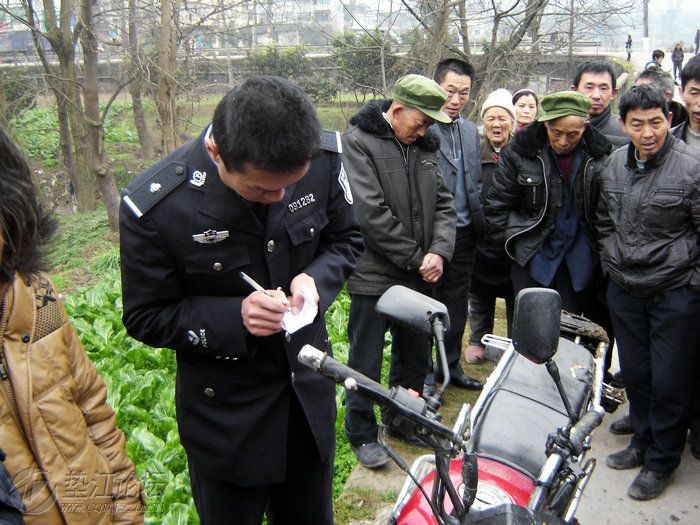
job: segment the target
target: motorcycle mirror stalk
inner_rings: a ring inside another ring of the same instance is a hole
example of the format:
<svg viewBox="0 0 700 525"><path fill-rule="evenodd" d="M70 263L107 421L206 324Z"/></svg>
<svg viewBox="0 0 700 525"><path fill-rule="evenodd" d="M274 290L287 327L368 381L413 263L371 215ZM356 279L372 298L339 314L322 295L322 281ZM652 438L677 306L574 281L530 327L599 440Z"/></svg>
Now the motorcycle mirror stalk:
<svg viewBox="0 0 700 525"><path fill-rule="evenodd" d="M560 333L561 311L561 296L554 290L543 288L525 288L518 293L515 300L515 307L513 321L513 344L516 351L521 355L536 364L545 364L547 371L554 381L569 418L574 422L576 418L564 388L557 365L552 359L557 351Z"/></svg>
<svg viewBox="0 0 700 525"><path fill-rule="evenodd" d="M429 408L433 413L437 413L450 382L450 377L444 344L444 335L450 328L450 319L446 306L442 303L425 295L401 285L394 285L384 292L377 302L376 312L391 321L422 334L434 337L436 342L437 356L443 371L444 381L434 396L423 396Z"/></svg>

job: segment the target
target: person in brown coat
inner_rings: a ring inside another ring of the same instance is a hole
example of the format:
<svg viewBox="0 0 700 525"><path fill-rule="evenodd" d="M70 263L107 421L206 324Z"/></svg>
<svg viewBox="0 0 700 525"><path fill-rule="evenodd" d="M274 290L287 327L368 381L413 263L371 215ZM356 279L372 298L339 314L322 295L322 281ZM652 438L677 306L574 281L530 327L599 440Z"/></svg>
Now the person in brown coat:
<svg viewBox="0 0 700 525"><path fill-rule="evenodd" d="M135 478L134 465L125 452L125 436L116 426L114 412L107 402L106 386L82 347L62 305L58 294L47 276L41 272L43 266L42 249L54 229L53 221L40 209L25 158L0 127L0 383L0 442L6 455L5 465L24 503L25 524L140 524L144 522L141 483Z"/></svg>

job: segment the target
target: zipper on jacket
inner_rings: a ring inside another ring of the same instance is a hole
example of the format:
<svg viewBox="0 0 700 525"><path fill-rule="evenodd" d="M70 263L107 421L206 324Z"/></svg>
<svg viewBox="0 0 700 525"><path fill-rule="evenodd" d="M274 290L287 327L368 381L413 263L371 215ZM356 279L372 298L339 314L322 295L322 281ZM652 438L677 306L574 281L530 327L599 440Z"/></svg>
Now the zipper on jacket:
<svg viewBox="0 0 700 525"><path fill-rule="evenodd" d="M586 177L589 166L593 159L589 158L586 162L583 172L583 179L584 177L582 188L583 186L583 199L585 219L589 226L591 226L594 224L590 219L588 211L588 206L587 197L588 193L586 189Z"/></svg>
<svg viewBox="0 0 700 525"><path fill-rule="evenodd" d="M4 340L8 322L7 301L5 297L2 303L2 320L0 324L0 378L10 404L13 415L17 415L19 418L19 410L9 376L7 368L4 347Z"/></svg>
<svg viewBox="0 0 700 525"><path fill-rule="evenodd" d="M505 240L504 247L507 255L513 260L516 258L510 252L508 248L508 244L511 240L520 235L529 232L541 223L546 213L549 198L548 197L548 188L545 163L539 154L537 157L542 164L545 195L545 201L542 214L536 222L531 226L521 231L515 233ZM533 206L536 202L535 193L533 190Z"/></svg>

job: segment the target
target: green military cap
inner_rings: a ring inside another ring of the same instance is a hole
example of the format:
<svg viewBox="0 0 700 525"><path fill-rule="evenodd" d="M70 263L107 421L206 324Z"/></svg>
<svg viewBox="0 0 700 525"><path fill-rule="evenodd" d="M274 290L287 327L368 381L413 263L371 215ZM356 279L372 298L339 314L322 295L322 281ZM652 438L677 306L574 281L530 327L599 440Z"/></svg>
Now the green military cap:
<svg viewBox="0 0 700 525"><path fill-rule="evenodd" d="M410 74L401 78L395 83L394 90L394 100L410 107L417 109L429 117L439 122L445 123L449 123L453 120L440 110L448 97L444 90L433 80L418 74Z"/></svg>
<svg viewBox="0 0 700 525"><path fill-rule="evenodd" d="M590 110L591 102L587 96L575 91L563 91L547 95L541 99L538 121L547 121L566 116L572 116L587 117Z"/></svg>

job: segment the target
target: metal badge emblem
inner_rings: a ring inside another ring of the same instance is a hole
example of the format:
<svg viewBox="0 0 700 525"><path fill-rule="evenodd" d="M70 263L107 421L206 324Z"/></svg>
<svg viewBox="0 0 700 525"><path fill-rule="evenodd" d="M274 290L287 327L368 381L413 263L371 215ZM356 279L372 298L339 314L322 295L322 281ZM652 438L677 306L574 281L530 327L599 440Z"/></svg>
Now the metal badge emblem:
<svg viewBox="0 0 700 525"><path fill-rule="evenodd" d="M192 173L192 176L189 182L193 185L199 187L203 186L205 184L207 175L206 171L202 172L197 170Z"/></svg>
<svg viewBox="0 0 700 525"><path fill-rule="evenodd" d="M194 330L189 330L187 333L187 338L188 342L194 346L196 346L199 344L200 340L199 336L198 336Z"/></svg>
<svg viewBox="0 0 700 525"><path fill-rule="evenodd" d="M149 189L150 193L157 193L162 187L160 183L155 183L155 182L150 184Z"/></svg>
<svg viewBox="0 0 700 525"><path fill-rule="evenodd" d="M199 234L193 234L192 237L195 242L207 244L211 244L220 242L224 240L229 237L229 230L218 231L213 229L209 229Z"/></svg>

